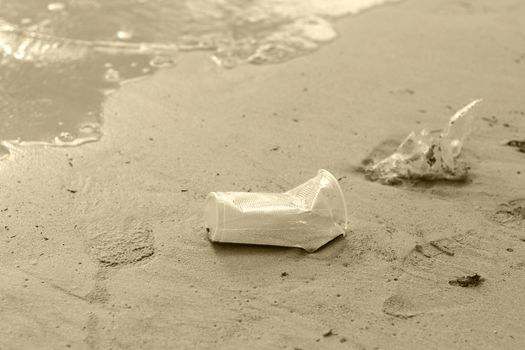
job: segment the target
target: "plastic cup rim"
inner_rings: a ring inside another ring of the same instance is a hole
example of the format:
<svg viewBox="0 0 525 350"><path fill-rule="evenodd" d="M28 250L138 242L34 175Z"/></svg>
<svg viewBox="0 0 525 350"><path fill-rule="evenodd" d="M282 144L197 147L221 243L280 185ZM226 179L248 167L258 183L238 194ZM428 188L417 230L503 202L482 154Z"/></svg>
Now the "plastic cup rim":
<svg viewBox="0 0 525 350"><path fill-rule="evenodd" d="M218 223L219 217L219 212L218 214L219 207L217 203L218 203L218 199L219 197L217 192L211 192L206 196L206 201L205 210L207 210L208 204L210 200L214 199L214 206L215 214L214 218L215 218L214 222L210 228L210 222L206 222L206 229L208 229L209 230L208 235L209 238L213 237L217 234L219 222Z"/></svg>
<svg viewBox="0 0 525 350"><path fill-rule="evenodd" d="M343 192L338 180L337 179L332 173L325 169L320 169L319 171L318 169L318 174L325 175L329 177L336 186L339 193L339 196L342 202L344 210L344 229L346 230L348 227L348 215L345 197L344 196L344 192Z"/></svg>

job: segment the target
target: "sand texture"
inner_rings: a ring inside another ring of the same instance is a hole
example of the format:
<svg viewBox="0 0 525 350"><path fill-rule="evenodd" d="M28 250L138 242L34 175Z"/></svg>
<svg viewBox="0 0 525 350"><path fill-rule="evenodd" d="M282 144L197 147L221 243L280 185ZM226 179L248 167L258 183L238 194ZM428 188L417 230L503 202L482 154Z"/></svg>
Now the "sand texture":
<svg viewBox="0 0 525 350"><path fill-rule="evenodd" d="M409 0L398 5L386 6L338 22L340 38L314 54L277 65L239 67L228 71L215 66L206 53L181 54L177 67L161 71L152 77L127 85L104 104L104 139L78 148L28 147L14 149L11 157L0 163L0 349L498 349L524 349L525 340L525 155L504 142L525 139L525 1ZM339 177L348 204L350 227L346 237L335 240L314 254L291 248L210 244L205 235L202 212L205 195L211 191L284 191L312 177L322 167ZM472 167L467 182L414 183L388 186L368 181L358 170L362 160L374 153L387 155L413 130L441 128L456 110L476 98L485 99L476 109L477 122L462 154ZM477 273L483 280L477 286L463 287L448 281Z"/></svg>

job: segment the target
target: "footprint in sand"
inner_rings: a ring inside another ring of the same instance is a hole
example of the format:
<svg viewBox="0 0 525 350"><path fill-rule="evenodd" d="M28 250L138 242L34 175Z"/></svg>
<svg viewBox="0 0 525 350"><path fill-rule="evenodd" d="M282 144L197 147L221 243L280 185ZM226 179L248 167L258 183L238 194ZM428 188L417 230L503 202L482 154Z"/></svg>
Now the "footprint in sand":
<svg viewBox="0 0 525 350"><path fill-rule="evenodd" d="M106 281L109 277L109 272L105 267L100 267L97 273L95 274L94 279L95 283L92 289L85 297L87 301L93 304L104 304L108 302L110 295L106 287Z"/></svg>
<svg viewBox="0 0 525 350"><path fill-rule="evenodd" d="M403 295L396 294L384 300L383 307L383 312L388 315L400 318L410 318L422 313L422 310L412 303L412 301L407 297Z"/></svg>
<svg viewBox="0 0 525 350"><path fill-rule="evenodd" d="M472 231L424 244L418 244L403 260L399 267L400 273L397 277L397 290L383 302L382 310L385 314L399 318L410 318L422 314L436 312L440 313L469 308L471 304L483 302L483 297L478 293L466 292L461 288L449 285L449 281L461 276L471 275L477 273L488 277L501 274L500 268L494 264L494 256L498 248L488 239ZM474 288L481 290L483 286Z"/></svg>
<svg viewBox="0 0 525 350"><path fill-rule="evenodd" d="M520 230L525 230L525 199L516 199L506 203L500 204L497 210L492 216L492 220L502 225Z"/></svg>
<svg viewBox="0 0 525 350"><path fill-rule="evenodd" d="M87 335L84 341L90 350L99 348L98 343L98 339L99 337L97 329L99 325L99 320L98 316L94 313L90 313L88 316L88 319L85 327L87 331Z"/></svg>
<svg viewBox="0 0 525 350"><path fill-rule="evenodd" d="M108 185L104 186L88 177L80 177L69 186L78 190L79 194L75 203L79 218L75 227L84 234L84 241L90 256L103 267L116 267L138 263L155 255L154 235L147 222L138 218L149 217L150 213L139 206L134 198L121 198L115 195L113 188ZM120 202L125 204L115 204Z"/></svg>
<svg viewBox="0 0 525 350"><path fill-rule="evenodd" d="M136 263L153 256L155 252L152 230L144 228L138 227L132 230L124 230L120 232L105 232L92 237L89 243L90 254L102 265L108 267L114 267Z"/></svg>

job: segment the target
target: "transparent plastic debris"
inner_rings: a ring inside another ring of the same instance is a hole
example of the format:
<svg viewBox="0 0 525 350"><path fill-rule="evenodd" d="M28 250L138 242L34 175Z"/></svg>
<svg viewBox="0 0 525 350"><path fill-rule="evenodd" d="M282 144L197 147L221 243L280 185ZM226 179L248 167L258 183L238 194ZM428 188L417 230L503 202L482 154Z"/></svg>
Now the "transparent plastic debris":
<svg viewBox="0 0 525 350"><path fill-rule="evenodd" d="M470 103L458 111L450 120L446 127L440 132L430 132L424 129L417 134L414 132L410 133L393 154L386 158L369 166L365 169L368 179L386 184L396 184L405 179L438 180L455 180L460 181L466 179L469 168L467 164L459 159L460 154L466 138L471 132L474 119L471 109L482 100L478 99Z"/></svg>
<svg viewBox="0 0 525 350"><path fill-rule="evenodd" d="M325 170L319 170L318 175L299 186L284 193L219 192L211 192L206 199L205 212L205 223L209 238L212 242L235 243L280 246L295 247L302 248L309 252L315 251L338 236L345 235L348 221L346 205L343 193L336 178L329 172Z"/></svg>

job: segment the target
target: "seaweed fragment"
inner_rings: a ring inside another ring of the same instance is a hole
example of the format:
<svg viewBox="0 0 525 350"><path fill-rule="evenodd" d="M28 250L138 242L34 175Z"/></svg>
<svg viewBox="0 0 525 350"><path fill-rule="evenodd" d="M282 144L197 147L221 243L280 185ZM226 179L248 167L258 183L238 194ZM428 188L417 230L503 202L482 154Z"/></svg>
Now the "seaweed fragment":
<svg viewBox="0 0 525 350"><path fill-rule="evenodd" d="M458 286L466 288L469 287L474 287L478 286L483 282L486 280L476 273L476 274L468 276L460 277L456 279L449 281L450 286L451 285Z"/></svg>
<svg viewBox="0 0 525 350"><path fill-rule="evenodd" d="M469 168L467 164L458 159L467 136L471 131L474 118L470 111L473 107L482 101L478 99L473 101L454 114L445 128L440 132L430 132L424 129L418 133L413 132L401 143L393 154L378 162L370 162L364 170L368 179L389 185L399 184L403 179L436 180L450 180L461 181L466 179Z"/></svg>
<svg viewBox="0 0 525 350"><path fill-rule="evenodd" d="M451 250L446 246L439 241L431 241L430 244L432 246L441 252L449 256L453 256L456 254Z"/></svg>
<svg viewBox="0 0 525 350"><path fill-rule="evenodd" d="M506 143L507 146L513 147L517 148L518 151L522 153L525 153L525 140L520 141L518 140L511 140Z"/></svg>

